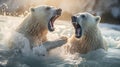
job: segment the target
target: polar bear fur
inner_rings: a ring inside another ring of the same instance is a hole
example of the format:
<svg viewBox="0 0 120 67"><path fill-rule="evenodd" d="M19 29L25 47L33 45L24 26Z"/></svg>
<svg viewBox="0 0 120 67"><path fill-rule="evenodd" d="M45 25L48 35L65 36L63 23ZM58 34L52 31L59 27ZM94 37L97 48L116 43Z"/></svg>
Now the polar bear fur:
<svg viewBox="0 0 120 67"><path fill-rule="evenodd" d="M31 7L31 12L25 19L17 29L16 31L25 35L25 37L26 37L30 40L31 44L33 43L34 45L38 45L42 42L40 41L44 42L47 41L47 37L46 36L48 32L48 24L50 21L50 20L52 17L57 15L58 14L55 15L55 14L57 11L57 9L53 7L47 6L38 6L40 7L32 8Z"/></svg>
<svg viewBox="0 0 120 67"><path fill-rule="evenodd" d="M75 53L77 52L83 54L88 53L90 51L95 50L101 48L105 49L106 50L107 50L107 46L106 46L107 44L102 35L100 30L98 26L99 23L101 18L98 16L94 16L91 14L86 12L84 13L80 13L76 14L70 18L72 18L72 23L74 27L75 31L75 34L70 38L68 44L69 42L69 45L65 45L64 48L64 49L68 49L66 50L71 53Z"/></svg>
<svg viewBox="0 0 120 67"><path fill-rule="evenodd" d="M29 45L31 49L34 47L36 47L40 45L42 43L44 46L44 43L48 42L51 44L47 45L49 44L45 44L46 49L48 50L59 46L65 43L67 40L65 37L63 37L60 39L56 40L52 42L53 41L47 41L47 37L46 36L48 32L48 31L52 31L50 32L54 31L54 21L61 15L61 11L63 10L59 9L55 8L55 7L44 5L45 6L34 7L36 8L31 8L31 10L30 14L27 15L29 16L26 16L22 23L17 27L16 32L20 34L27 39L28 39L30 45ZM20 44L15 44L17 43L14 41L20 41L21 43L25 41L21 40L16 40L14 39L19 38L19 36L15 37L14 35L15 35L14 33L12 37L9 41L9 44L11 44L11 48L16 45L19 45L21 44L18 42ZM11 40L12 39L14 40Z"/></svg>

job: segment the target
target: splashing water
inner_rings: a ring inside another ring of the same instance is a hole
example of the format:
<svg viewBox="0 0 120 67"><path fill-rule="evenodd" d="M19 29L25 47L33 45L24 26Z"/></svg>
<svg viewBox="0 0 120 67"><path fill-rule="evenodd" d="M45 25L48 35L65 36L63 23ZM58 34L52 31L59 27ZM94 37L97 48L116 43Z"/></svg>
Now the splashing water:
<svg viewBox="0 0 120 67"><path fill-rule="evenodd" d="M0 59L0 66L11 67L70 67L68 66L73 67L119 67L120 65L120 45L120 27L119 25L101 24L100 23L100 28L109 45L108 46L108 51L105 51L102 49L95 50L83 55L84 54L75 54L73 55L69 54L64 57L66 58L57 57L60 55L53 54L55 53L60 52L62 52L59 49L56 51L53 50L53 51L54 53L52 54L47 56L39 56L39 53L40 51L46 54L46 51L44 47L42 46L35 47L34 50L30 50L29 42L28 39L21 34L17 32L14 31L14 30L19 24L22 20L22 18L12 17L4 16L0 16ZM53 40L60 37L64 35L70 37L74 31L72 26L69 22L68 24L69 21L56 21L57 23L55 24L56 28L56 30L54 32L50 33L48 33L47 38L48 36L48 40ZM8 45L6 44L7 38L8 40L10 36L11 38L11 33L15 32L14 33L16 34L13 36L18 38L14 39L13 39L17 45L13 47L20 47L12 50L16 50L16 52L19 52L19 49L21 49L24 55L18 54L19 53L15 54L14 55L12 51L9 51ZM19 40L22 42L17 42L17 40ZM49 36L50 35L52 36Z"/></svg>

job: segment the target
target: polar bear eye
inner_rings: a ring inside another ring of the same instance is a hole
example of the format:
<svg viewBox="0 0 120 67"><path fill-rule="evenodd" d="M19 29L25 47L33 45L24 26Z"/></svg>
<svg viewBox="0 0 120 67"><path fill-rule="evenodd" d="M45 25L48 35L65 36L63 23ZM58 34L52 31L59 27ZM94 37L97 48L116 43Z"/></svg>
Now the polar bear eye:
<svg viewBox="0 0 120 67"><path fill-rule="evenodd" d="M36 10L33 8L31 8L31 11L34 12Z"/></svg>
<svg viewBox="0 0 120 67"><path fill-rule="evenodd" d="M82 18L85 18L85 15L81 15Z"/></svg>
<svg viewBox="0 0 120 67"><path fill-rule="evenodd" d="M51 8L50 7L46 7L46 10L50 10Z"/></svg>

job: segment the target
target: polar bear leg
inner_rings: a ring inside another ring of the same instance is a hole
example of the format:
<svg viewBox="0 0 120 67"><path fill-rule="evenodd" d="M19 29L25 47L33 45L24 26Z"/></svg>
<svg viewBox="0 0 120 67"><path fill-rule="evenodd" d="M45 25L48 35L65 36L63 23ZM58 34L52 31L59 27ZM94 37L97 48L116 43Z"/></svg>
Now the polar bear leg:
<svg viewBox="0 0 120 67"><path fill-rule="evenodd" d="M48 41L44 43L43 44L47 50L48 51L57 47L59 47L66 43L67 41L67 37L61 37L61 38L54 41Z"/></svg>

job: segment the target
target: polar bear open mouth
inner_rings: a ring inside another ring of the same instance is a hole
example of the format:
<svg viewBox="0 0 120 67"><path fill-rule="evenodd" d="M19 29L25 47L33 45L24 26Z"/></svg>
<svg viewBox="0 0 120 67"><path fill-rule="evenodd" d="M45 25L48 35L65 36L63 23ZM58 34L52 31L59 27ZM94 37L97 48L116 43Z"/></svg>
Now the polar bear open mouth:
<svg viewBox="0 0 120 67"><path fill-rule="evenodd" d="M80 38L82 35L82 29L81 25L80 25L77 23L72 23L75 29L75 36L76 38Z"/></svg>
<svg viewBox="0 0 120 67"><path fill-rule="evenodd" d="M49 31L54 31L54 24L55 20L61 15L58 15L51 17L50 22L49 20L48 27Z"/></svg>
<svg viewBox="0 0 120 67"><path fill-rule="evenodd" d="M56 19L60 16L61 16L62 8L61 10L60 8L56 10L56 14L50 18L49 22L48 23L48 27L49 31L54 31L54 23Z"/></svg>
<svg viewBox="0 0 120 67"><path fill-rule="evenodd" d="M80 24L78 23L77 18L78 17L72 16L71 20L72 18L72 23L75 29L75 36L76 38L80 38L82 35L82 28Z"/></svg>

